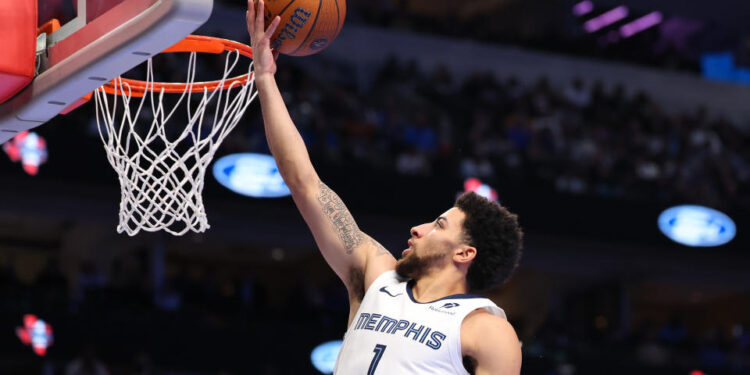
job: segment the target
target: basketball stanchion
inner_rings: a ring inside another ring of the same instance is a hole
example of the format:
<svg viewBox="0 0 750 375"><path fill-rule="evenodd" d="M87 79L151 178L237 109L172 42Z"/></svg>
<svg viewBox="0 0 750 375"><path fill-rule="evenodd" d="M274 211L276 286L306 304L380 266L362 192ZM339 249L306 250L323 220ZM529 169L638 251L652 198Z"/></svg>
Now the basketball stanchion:
<svg viewBox="0 0 750 375"><path fill-rule="evenodd" d="M95 99L97 125L109 161L118 176L121 192L118 232L134 236L140 231L154 232L161 230L179 236L191 231L200 233L206 231L209 226L202 198L206 170L222 141L234 128L257 95L254 85L251 62L246 73L233 78L229 77L238 65L241 55L252 59L252 51L249 46L226 39L191 35L164 52L190 52L186 83L166 83L154 82L153 61L148 59L145 81L117 78L96 90ZM221 80L206 82L195 82L196 53L218 54L228 52ZM180 106L186 107L187 123L167 125ZM171 109L165 107L164 99L167 94L180 95ZM140 120L143 111L151 111L146 120Z"/></svg>

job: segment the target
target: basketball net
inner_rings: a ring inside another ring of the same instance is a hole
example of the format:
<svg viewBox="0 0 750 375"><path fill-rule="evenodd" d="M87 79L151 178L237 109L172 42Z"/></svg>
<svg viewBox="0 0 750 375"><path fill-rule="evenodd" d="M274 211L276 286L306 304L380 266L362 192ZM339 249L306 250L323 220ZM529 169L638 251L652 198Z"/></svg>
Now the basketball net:
<svg viewBox="0 0 750 375"><path fill-rule="evenodd" d="M98 128L108 159L118 176L121 192L118 232L133 236L141 230L151 232L162 230L178 236L191 231L201 233L210 228L202 199L206 170L220 144L237 124L257 94L251 73L252 63L248 67L248 78L241 81L228 79L238 62L240 54L237 50L229 52L225 62L224 73L216 89L203 88L201 92L194 93L196 65L196 52L191 52L188 65L188 76L185 88L172 108L166 108L164 102L165 88L155 91L152 59L147 60L146 91L139 95L126 81L119 77L113 81L115 95L110 98L102 86L95 93L96 117ZM174 124L166 126L180 106L186 107L188 124ZM138 123L142 111L151 113L152 119ZM131 112L131 99L141 96L139 104L133 101L134 112Z"/></svg>

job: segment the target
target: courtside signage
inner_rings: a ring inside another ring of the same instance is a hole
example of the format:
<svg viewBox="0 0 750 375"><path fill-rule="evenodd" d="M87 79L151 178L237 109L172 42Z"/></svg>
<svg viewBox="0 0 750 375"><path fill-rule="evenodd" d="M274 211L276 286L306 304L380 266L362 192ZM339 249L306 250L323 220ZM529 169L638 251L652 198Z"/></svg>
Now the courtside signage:
<svg viewBox="0 0 750 375"><path fill-rule="evenodd" d="M670 208L662 212L658 219L658 227L667 237L676 242L684 245L696 247L706 247L719 246L728 243L736 236L736 226L730 217L719 211L707 207L696 205L682 205Z"/></svg>
<svg viewBox="0 0 750 375"><path fill-rule="evenodd" d="M228 189L238 194L259 198L267 198L282 197L290 195L290 191L283 179L272 156L263 154L247 153L226 155L215 162L213 168L213 175L219 183Z"/></svg>

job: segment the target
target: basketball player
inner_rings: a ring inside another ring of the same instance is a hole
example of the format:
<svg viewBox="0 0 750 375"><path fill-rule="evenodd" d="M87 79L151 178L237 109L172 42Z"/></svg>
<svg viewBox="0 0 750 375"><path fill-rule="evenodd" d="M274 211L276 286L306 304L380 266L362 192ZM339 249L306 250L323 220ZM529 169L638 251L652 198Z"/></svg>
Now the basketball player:
<svg viewBox="0 0 750 375"><path fill-rule="evenodd" d="M520 342L502 310L488 299L466 293L502 283L516 266L519 260L522 234L515 216L499 205L472 193L461 196L453 206L433 221L411 228L408 246L398 261L383 246L360 230L341 199L320 180L312 165L302 139L290 117L275 80L276 64L269 40L281 21L277 16L264 32L264 4L262 0L249 0L246 18L253 49L255 82L258 90L268 143L282 175L290 189L294 201L309 227L324 258L347 287L350 301L349 325L334 373L344 375L465 374L519 374L521 365Z"/></svg>

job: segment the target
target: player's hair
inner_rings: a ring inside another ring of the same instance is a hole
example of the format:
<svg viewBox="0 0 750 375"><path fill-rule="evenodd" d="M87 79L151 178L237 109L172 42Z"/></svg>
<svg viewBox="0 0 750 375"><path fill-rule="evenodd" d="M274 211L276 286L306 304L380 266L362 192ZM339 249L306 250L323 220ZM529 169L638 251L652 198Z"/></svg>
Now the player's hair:
<svg viewBox="0 0 750 375"><path fill-rule="evenodd" d="M477 254L467 273L467 283L471 291L481 291L505 282L518 265L522 251L522 243L523 233L518 223L517 216L496 202L491 201L472 192L467 192L458 197L454 205L466 215L463 225L464 241L477 249Z"/></svg>

